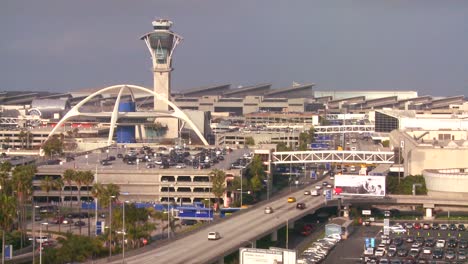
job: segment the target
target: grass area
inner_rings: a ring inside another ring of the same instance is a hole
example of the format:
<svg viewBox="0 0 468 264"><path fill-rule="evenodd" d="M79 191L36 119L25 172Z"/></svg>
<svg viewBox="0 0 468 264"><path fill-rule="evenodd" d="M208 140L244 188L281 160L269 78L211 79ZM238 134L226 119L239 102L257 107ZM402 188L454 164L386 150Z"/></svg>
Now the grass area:
<svg viewBox="0 0 468 264"><path fill-rule="evenodd" d="M458 221L462 220L464 221L468 221L468 215L454 216L447 217L449 216L447 215L437 215L434 217L438 220L443 220L454 221Z"/></svg>

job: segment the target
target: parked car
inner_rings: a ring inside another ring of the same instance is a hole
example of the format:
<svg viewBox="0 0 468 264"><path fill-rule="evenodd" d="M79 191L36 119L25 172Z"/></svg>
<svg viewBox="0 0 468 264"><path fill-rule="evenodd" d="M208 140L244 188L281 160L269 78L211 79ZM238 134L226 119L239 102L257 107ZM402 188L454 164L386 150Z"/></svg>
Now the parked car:
<svg viewBox="0 0 468 264"><path fill-rule="evenodd" d="M445 258L449 260L452 260L456 258L456 253L453 249L449 249L447 250L446 250L445 254Z"/></svg>
<svg viewBox="0 0 468 264"><path fill-rule="evenodd" d="M444 256L444 250L441 248L436 248L435 250L434 248L432 255L433 259L442 259Z"/></svg>
<svg viewBox="0 0 468 264"><path fill-rule="evenodd" d="M450 238L447 242L447 247L452 248L453 248L457 247L457 243L458 244L456 239L452 238Z"/></svg>
<svg viewBox="0 0 468 264"><path fill-rule="evenodd" d="M442 239L440 239L436 241L436 243L435 247L440 248L444 248L445 246L446 241Z"/></svg>
<svg viewBox="0 0 468 264"><path fill-rule="evenodd" d="M80 220L77 221L73 224L76 226L85 226L86 224L84 221Z"/></svg>
<svg viewBox="0 0 468 264"><path fill-rule="evenodd" d="M221 238L220 233L215 231L213 232L209 232L208 235L208 240L217 240Z"/></svg>
<svg viewBox="0 0 468 264"><path fill-rule="evenodd" d="M197 220L188 219L184 219L182 220L181 221L181 225L187 226L192 225L193 225L197 224Z"/></svg>
<svg viewBox="0 0 468 264"><path fill-rule="evenodd" d="M73 223L73 220L68 218L65 218L62 222L62 224L69 224Z"/></svg>
<svg viewBox="0 0 468 264"><path fill-rule="evenodd" d="M468 244L468 241L467 240L462 238L463 239L460 239L458 246L460 249L464 249L467 248Z"/></svg>
<svg viewBox="0 0 468 264"><path fill-rule="evenodd" d="M458 231L465 231L466 229L464 224L459 224L458 227Z"/></svg>

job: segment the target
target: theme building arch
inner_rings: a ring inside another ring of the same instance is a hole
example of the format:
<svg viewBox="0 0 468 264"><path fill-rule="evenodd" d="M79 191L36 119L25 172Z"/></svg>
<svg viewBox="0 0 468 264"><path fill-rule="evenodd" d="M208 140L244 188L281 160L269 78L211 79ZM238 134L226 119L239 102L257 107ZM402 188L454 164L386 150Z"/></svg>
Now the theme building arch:
<svg viewBox="0 0 468 264"><path fill-rule="evenodd" d="M132 101L135 101L134 95L132 90L139 90L151 94L159 100L161 100L167 104L174 109L174 111L164 112L158 112L161 117L166 116L180 119L186 122L190 126L205 145L209 145L201 132L182 110L169 100L161 96L157 93L153 91L143 87L135 85L123 84L106 87L88 96L73 107L68 111L66 115L62 118L52 130L44 142L48 140L67 120L73 117L84 115L90 116L91 114L86 113L81 113L78 109L90 100L96 96L104 93L109 91L119 89L119 91L113 110L111 114L111 122L108 139L107 145L110 146L112 141L113 136L117 121L119 117L119 113L118 109L122 93L126 89L130 92Z"/></svg>

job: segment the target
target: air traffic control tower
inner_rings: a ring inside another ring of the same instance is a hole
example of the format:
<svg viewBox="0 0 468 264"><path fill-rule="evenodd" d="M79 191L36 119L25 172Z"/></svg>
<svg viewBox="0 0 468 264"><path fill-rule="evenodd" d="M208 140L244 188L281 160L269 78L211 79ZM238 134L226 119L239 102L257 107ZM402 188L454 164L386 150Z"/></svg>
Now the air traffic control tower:
<svg viewBox="0 0 468 264"><path fill-rule="evenodd" d="M182 39L182 37L169 30L173 23L172 21L165 19L158 19L152 22L153 27L153 31L148 33L140 38L144 40L151 55L153 67L154 91L170 101L171 89L172 56L176 47ZM178 135L178 120L173 118L160 118L156 121L168 126L166 137L171 138L176 138ZM154 101L154 111L166 112L170 110L168 105L160 100L159 102L155 96Z"/></svg>

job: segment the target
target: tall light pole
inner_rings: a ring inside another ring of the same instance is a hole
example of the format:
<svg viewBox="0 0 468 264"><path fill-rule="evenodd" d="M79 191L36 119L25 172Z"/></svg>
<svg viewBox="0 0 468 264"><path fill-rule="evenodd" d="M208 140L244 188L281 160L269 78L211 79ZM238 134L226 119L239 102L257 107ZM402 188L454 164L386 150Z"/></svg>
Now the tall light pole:
<svg viewBox="0 0 468 264"><path fill-rule="evenodd" d="M47 227L48 223L41 223L40 228L40 264L42 264L42 245L43 241L42 232L42 225L46 225ZM34 256L34 251L33 254Z"/></svg>
<svg viewBox="0 0 468 264"><path fill-rule="evenodd" d="M170 210L170 187L173 187L173 184L169 184L171 185L168 185L168 205L167 209L168 219L168 227L167 225L168 233L168 239L170 239L170 213L169 208Z"/></svg>
<svg viewBox="0 0 468 264"><path fill-rule="evenodd" d="M240 206L242 209L243 199L243 173L241 168L240 170L240 174L241 186L240 190L241 188L240 199Z"/></svg>
<svg viewBox="0 0 468 264"><path fill-rule="evenodd" d="M113 256L112 255L112 199L113 199L117 196L110 196L109 199L109 257Z"/></svg>
<svg viewBox="0 0 468 264"><path fill-rule="evenodd" d="M125 204L129 202L130 201L124 201L123 204L123 216L122 231L117 233L121 233L122 235L122 263L125 263L125 237L126 233L125 224Z"/></svg>
<svg viewBox="0 0 468 264"><path fill-rule="evenodd" d="M34 205L34 202L33 205L33 209L32 226L32 233L33 241L32 239L33 249L33 264L35 263L35 242L36 244L35 237L35 214L36 208L40 208L39 207L38 205Z"/></svg>

